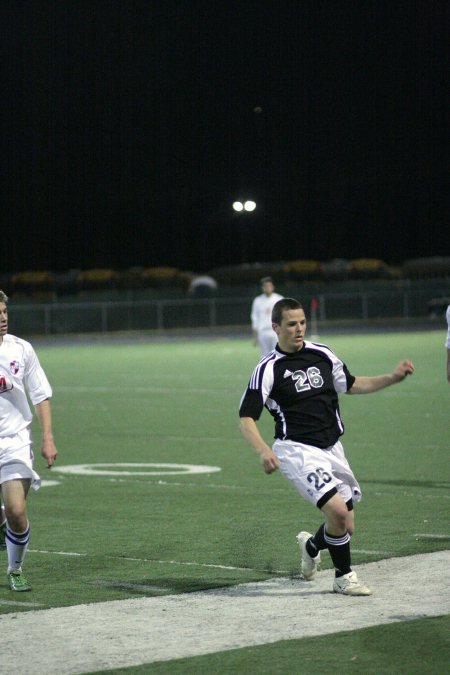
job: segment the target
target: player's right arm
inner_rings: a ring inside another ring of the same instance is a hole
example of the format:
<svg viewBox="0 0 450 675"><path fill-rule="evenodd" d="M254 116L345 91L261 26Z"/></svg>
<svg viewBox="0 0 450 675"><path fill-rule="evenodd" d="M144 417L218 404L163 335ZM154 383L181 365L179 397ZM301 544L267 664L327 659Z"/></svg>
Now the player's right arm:
<svg viewBox="0 0 450 675"><path fill-rule="evenodd" d="M279 466L279 461L269 445L265 442L260 433L256 423L259 419L264 407L264 404L272 387L274 377L272 361L263 360L259 362L252 374L247 388L241 400L239 409L240 425L240 430L242 434L257 455L259 455L264 471L269 474L275 471Z"/></svg>
<svg viewBox="0 0 450 675"><path fill-rule="evenodd" d="M257 455L259 455L264 471L269 474L277 470L279 466L279 460L270 447L264 440L261 435L254 419L250 417L240 417L240 431L244 437L251 446Z"/></svg>

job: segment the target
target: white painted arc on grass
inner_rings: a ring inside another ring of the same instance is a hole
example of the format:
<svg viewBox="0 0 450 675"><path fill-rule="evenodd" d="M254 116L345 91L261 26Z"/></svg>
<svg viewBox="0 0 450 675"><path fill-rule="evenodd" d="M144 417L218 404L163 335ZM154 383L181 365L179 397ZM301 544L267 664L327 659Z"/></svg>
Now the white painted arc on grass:
<svg viewBox="0 0 450 675"><path fill-rule="evenodd" d="M167 463L89 463L85 464L69 465L53 467L52 470L60 473L80 475L126 476L165 475L194 474L207 474L221 471L221 467L204 465ZM101 468L104 467L141 468L146 468L146 471L121 471L114 468Z"/></svg>

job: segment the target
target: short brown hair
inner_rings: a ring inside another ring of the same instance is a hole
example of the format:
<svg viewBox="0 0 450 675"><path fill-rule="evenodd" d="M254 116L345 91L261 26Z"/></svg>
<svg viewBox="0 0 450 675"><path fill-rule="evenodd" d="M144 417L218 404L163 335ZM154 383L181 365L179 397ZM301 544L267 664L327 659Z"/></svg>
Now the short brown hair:
<svg viewBox="0 0 450 675"><path fill-rule="evenodd" d="M2 302L6 304L8 301L8 297L1 289L0 292L0 302Z"/></svg>
<svg viewBox="0 0 450 675"><path fill-rule="evenodd" d="M283 298L275 303L273 308L271 317L272 323L281 324L283 312L286 310L291 310L304 309L300 302L295 299L291 298Z"/></svg>
<svg viewBox="0 0 450 675"><path fill-rule="evenodd" d="M262 285L265 283L274 283L272 277L268 276L266 276L261 278L259 283Z"/></svg>

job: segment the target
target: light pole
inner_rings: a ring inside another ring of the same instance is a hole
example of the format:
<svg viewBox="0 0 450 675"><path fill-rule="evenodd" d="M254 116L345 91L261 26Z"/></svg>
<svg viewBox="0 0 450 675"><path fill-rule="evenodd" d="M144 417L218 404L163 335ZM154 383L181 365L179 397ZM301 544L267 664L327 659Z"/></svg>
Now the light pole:
<svg viewBox="0 0 450 675"><path fill-rule="evenodd" d="M240 230L241 250L241 263L245 263L248 262L247 250L248 244L248 222L246 217L241 224ZM245 214L252 212L256 209L256 203L252 200L247 200L245 201L237 201L233 202L232 206L234 210L237 214Z"/></svg>

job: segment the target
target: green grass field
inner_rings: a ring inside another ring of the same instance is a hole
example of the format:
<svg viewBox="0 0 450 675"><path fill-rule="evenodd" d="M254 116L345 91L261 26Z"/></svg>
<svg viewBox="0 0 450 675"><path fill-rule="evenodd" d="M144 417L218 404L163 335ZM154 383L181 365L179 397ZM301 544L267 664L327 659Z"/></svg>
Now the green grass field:
<svg viewBox="0 0 450 675"><path fill-rule="evenodd" d="M55 434L59 451L58 465L104 464L110 475L88 475L48 472L39 453L39 429L35 427L36 468L43 479L59 481L28 497L32 536L25 568L34 590L10 606L11 594L5 583L0 585L0 613L30 611L30 599L44 608L155 595L181 593L299 573L295 534L301 529L315 531L320 523L320 514L300 498L280 474L264 475L257 458L239 435L237 408L259 353L246 341L238 339L173 340L129 343L35 345L54 389L53 410ZM319 338L331 346L356 375L389 372L401 358L413 358L416 374L399 385L370 396L341 397L341 412L347 430L342 442L363 491L363 500L356 508L357 531L352 541L354 564L449 548L449 386L445 377L444 333L433 331ZM333 667L334 651L349 653L348 673L445 673L449 654L443 638L449 619L444 617L296 641L129 669L149 673L277 673L322 672ZM143 467L119 467L119 463L191 464L221 467L216 473L142 475ZM420 662L415 646L418 635L433 656ZM272 420L266 412L259 426L269 441L273 434ZM322 567L331 567L327 554ZM350 661L354 649L358 660Z"/></svg>

